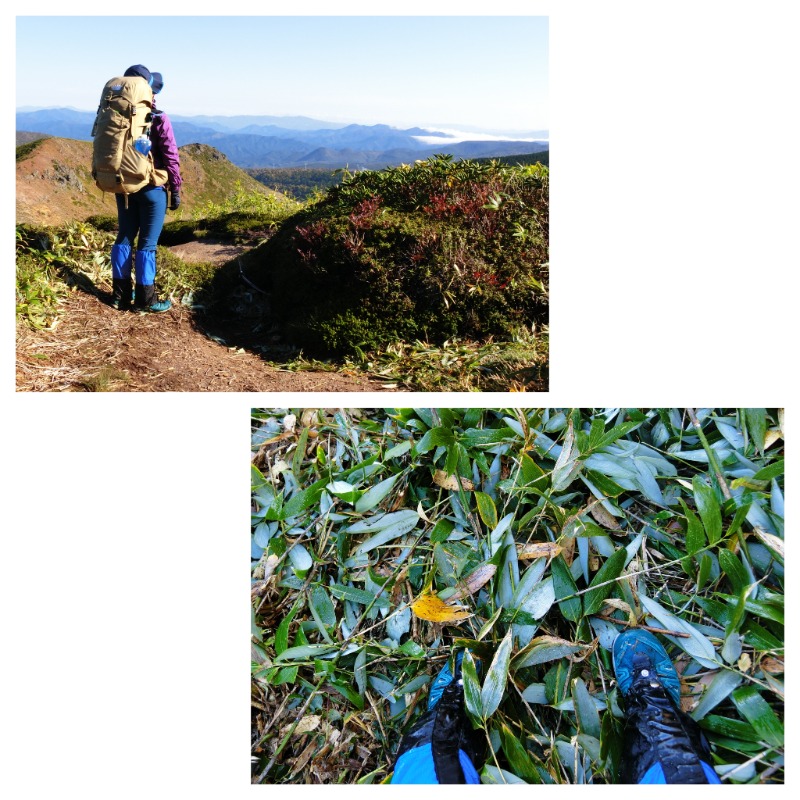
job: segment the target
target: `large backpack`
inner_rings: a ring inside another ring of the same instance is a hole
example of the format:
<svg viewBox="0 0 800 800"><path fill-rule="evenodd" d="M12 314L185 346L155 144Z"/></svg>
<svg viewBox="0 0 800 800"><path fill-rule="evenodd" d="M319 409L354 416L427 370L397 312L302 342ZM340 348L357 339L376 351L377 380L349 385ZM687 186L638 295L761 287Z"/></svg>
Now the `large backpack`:
<svg viewBox="0 0 800 800"><path fill-rule="evenodd" d="M137 76L111 78L104 87L92 131L93 141L92 175L98 187L105 192L131 194L151 185L157 186L164 185L168 179L167 171L154 168L152 152L142 155L134 146L135 140L142 135L149 135L154 101L152 89L144 78Z"/></svg>

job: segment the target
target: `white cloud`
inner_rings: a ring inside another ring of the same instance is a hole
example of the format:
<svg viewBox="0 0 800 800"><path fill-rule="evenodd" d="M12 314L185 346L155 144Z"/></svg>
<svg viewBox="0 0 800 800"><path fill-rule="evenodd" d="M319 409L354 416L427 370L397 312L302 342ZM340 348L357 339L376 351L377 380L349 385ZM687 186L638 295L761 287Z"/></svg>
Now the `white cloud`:
<svg viewBox="0 0 800 800"><path fill-rule="evenodd" d="M538 142L548 141L548 138L537 138L519 137L511 135L501 135L488 133L460 131L453 129L428 128L446 134L446 138L441 136L429 136L421 135L412 137L423 144L429 145L446 144L454 144L465 141L515 141Z"/></svg>

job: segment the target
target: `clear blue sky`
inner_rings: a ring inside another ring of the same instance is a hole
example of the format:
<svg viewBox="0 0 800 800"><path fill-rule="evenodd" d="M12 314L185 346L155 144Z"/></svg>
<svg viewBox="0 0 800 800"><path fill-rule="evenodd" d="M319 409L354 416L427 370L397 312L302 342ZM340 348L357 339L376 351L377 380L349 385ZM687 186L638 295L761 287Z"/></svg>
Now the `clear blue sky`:
<svg viewBox="0 0 800 800"><path fill-rule="evenodd" d="M160 105L176 115L303 115L337 122L382 123L402 126L451 123L493 129L530 130L548 128L548 18L527 16L374 16L92 17L18 16L16 23L17 108L62 106L94 111L103 82L136 62L163 73L165 82Z"/></svg>

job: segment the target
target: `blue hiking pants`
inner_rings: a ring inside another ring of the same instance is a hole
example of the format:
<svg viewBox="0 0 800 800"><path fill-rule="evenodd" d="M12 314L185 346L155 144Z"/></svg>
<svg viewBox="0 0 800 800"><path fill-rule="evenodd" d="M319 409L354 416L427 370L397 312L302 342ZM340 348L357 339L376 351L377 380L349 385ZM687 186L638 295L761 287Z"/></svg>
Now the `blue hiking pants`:
<svg viewBox="0 0 800 800"><path fill-rule="evenodd" d="M137 284L146 285L154 285L156 270L156 248L164 223L167 204L167 192L163 186L146 188L127 196L127 208L124 195L116 194L119 228L119 232L111 252L112 278L117 279L130 279L133 266L131 255L134 244L136 245L135 271Z"/></svg>
<svg viewBox="0 0 800 800"><path fill-rule="evenodd" d="M427 744L407 751L397 761L391 782L393 784L438 784L431 745ZM467 784L479 784L480 780L477 771L468 757L463 751L459 750L459 762Z"/></svg>
<svg viewBox="0 0 800 800"><path fill-rule="evenodd" d="M665 784L667 783L661 763L656 762L645 774L639 784ZM713 768L706 763L702 761L700 762L709 784L721 784L721 780L716 773Z"/></svg>
<svg viewBox="0 0 800 800"><path fill-rule="evenodd" d="M438 784L433 757L430 744L407 751L398 759L391 782L393 784ZM464 752L459 749L459 760L467 784L480 784L479 776L474 766ZM639 784L667 784L661 764L657 762L644 775ZM700 762L709 784L721 784L720 780L713 768L704 762Z"/></svg>

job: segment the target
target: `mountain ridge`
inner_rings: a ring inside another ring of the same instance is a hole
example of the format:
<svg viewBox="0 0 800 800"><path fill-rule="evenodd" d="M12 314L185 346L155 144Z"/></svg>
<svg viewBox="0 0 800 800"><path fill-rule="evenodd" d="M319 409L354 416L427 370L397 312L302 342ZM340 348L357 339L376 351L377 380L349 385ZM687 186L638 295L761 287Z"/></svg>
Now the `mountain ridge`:
<svg viewBox="0 0 800 800"><path fill-rule="evenodd" d="M188 117L170 115L178 146L196 143L210 145L224 154L237 166L244 168L312 166L364 168L379 168L427 158L440 153L448 153L458 158L483 157L536 153L549 149L548 140L468 138L459 142L447 133L417 126L403 129L383 124L372 125L327 123L307 117L240 116L227 118L210 116ZM58 137L88 142L95 113L72 109L58 108L16 113L17 132L35 132ZM293 128L275 124L276 120L289 120L307 127ZM441 137L442 143L424 142L418 137Z"/></svg>
<svg viewBox="0 0 800 800"><path fill-rule="evenodd" d="M16 172L16 224L57 225L77 220L82 221L96 215L117 216L115 196L99 191L91 176L92 142L56 137L47 137L24 143L17 147ZM190 144L180 148L181 172L184 183L183 202L177 214L184 217L207 203L218 203L229 197L237 182L246 191L275 196L280 194L264 185L235 165L223 154L208 145Z"/></svg>

